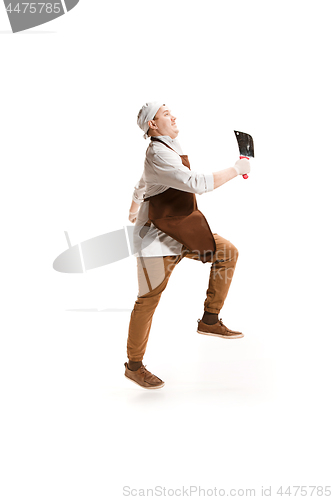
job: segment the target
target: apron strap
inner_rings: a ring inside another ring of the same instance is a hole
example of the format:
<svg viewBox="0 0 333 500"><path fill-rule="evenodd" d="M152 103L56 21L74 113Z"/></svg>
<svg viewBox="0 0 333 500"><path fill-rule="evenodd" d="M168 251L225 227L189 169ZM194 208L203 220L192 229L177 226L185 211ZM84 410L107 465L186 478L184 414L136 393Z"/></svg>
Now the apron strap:
<svg viewBox="0 0 333 500"><path fill-rule="evenodd" d="M180 153L178 153L172 148L163 141L155 137L151 137L151 141L155 141L159 142L163 144L170 149L178 154ZM180 154L179 156L181 156Z"/></svg>
<svg viewBox="0 0 333 500"><path fill-rule="evenodd" d="M182 164L186 167L190 169L190 164L187 155L181 155L176 151L168 145L163 141L155 137L151 137L151 141L155 141L159 142L163 144L170 149L180 156L181 160L182 160Z"/></svg>

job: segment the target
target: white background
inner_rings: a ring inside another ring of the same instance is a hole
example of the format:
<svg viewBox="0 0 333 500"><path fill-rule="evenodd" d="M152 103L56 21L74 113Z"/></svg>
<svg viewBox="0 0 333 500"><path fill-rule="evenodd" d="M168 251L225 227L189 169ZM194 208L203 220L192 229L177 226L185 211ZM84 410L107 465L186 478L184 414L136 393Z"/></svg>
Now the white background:
<svg viewBox="0 0 333 500"><path fill-rule="evenodd" d="M272 486L272 495L280 485L332 485L332 373L331 270L332 108L332 4L328 1L246 1L90 2L82 0L73 11L41 27L13 35L4 8L0 8L1 73L1 215L2 237L1 413L2 499L82 500L123 498L123 487L138 488L197 486L204 488L255 488L258 497L262 486ZM124 378L128 323L137 293L135 257L79 275L57 273L52 266L54 259L67 248L64 230L73 244L125 226L134 185L141 176L146 145L135 118L143 103L162 99L177 116L179 139L194 171L210 173L232 166L239 156L233 129L253 135L256 155L248 181L239 177L209 194L198 196L198 204L214 231L236 244L240 255L231 289L221 315L228 327L245 332L244 339L229 342L196 334L197 319L202 316L210 266L184 259L175 270L155 314L144 364L167 383L160 391L144 391ZM71 312L88 309L126 309L122 312Z"/></svg>

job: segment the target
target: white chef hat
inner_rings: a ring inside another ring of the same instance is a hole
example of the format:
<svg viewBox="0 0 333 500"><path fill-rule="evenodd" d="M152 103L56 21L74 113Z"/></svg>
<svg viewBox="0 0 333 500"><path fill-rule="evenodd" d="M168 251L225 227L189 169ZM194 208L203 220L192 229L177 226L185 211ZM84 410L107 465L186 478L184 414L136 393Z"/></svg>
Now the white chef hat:
<svg viewBox="0 0 333 500"><path fill-rule="evenodd" d="M143 136L146 140L148 137L147 133L149 129L148 121L153 120L156 114L160 107L164 105L162 102L154 101L156 102L150 102L143 105L138 114L137 118L137 122L138 126L146 133Z"/></svg>

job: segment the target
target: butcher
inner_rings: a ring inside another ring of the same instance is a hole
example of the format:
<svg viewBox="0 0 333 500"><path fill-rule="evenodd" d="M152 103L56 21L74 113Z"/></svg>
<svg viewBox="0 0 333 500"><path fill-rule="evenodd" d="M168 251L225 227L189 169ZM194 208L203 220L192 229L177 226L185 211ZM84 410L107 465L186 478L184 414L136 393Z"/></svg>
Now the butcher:
<svg viewBox="0 0 333 500"><path fill-rule="evenodd" d="M212 231L203 213L198 209L196 196L213 191L236 177L250 172L250 161L244 158L237 160L233 166L211 173L198 173L191 170L188 156L184 155L177 137L179 133L175 117L167 105L160 102L150 102L143 105L137 116L138 125L144 133L143 137L150 141L146 151L142 176L135 186L129 213L129 220L135 224L133 240L137 257L138 293L130 318L127 343L127 354L128 360L125 364L125 377L146 389L157 389L164 386L164 381L149 371L143 363L152 324L153 315L174 268L185 257L198 262L210 264L210 273L202 317L198 319L197 332L204 335L217 337L223 339L239 339L243 337L243 333L229 329L223 323L219 315L227 296L233 276L238 256L238 250L231 242ZM169 317L170 325L164 328L172 328L172 321Z"/></svg>

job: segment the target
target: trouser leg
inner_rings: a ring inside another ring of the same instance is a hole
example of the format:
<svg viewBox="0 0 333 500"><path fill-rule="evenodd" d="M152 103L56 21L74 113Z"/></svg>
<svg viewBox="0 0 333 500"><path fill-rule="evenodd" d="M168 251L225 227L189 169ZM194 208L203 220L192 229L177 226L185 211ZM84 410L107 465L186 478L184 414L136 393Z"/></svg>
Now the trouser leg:
<svg viewBox="0 0 333 500"><path fill-rule="evenodd" d="M204 305L204 310L213 313L219 313L223 306L229 290L238 258L238 250L231 242L214 233L214 237L216 242L216 251L213 258L213 262L211 266L209 282L208 288L206 292L206 299Z"/></svg>
<svg viewBox="0 0 333 500"><path fill-rule="evenodd" d="M181 260L182 256L166 256L162 257L141 257L137 258L139 293L131 314L128 333L127 348L127 354L130 361L142 361L143 357L145 353L151 327L154 312L159 302L162 293L176 264Z"/></svg>
<svg viewBox="0 0 333 500"><path fill-rule="evenodd" d="M222 308L228 293L230 287L238 257L238 250L231 242L214 233L213 234L216 244L216 251L213 257L210 271L209 284L206 293L206 299L204 303L204 311L211 313L218 314ZM195 259L199 259L196 253L189 253L186 257Z"/></svg>

